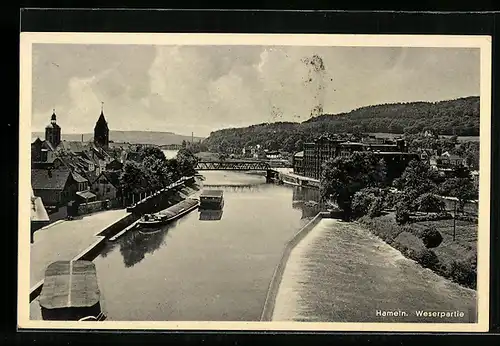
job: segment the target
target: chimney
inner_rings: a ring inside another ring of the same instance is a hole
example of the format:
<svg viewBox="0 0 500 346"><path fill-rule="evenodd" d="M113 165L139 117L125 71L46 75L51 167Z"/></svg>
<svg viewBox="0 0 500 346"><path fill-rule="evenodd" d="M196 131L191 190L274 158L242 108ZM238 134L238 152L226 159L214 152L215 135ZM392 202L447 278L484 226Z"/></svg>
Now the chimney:
<svg viewBox="0 0 500 346"><path fill-rule="evenodd" d="M81 137L81 141L83 144L84 140L84 136L82 133Z"/></svg>

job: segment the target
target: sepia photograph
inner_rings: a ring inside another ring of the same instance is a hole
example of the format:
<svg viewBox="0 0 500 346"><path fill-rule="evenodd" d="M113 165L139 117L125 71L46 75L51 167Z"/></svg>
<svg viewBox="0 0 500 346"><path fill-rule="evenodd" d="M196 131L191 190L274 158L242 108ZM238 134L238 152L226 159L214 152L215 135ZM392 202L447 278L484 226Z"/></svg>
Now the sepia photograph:
<svg viewBox="0 0 500 346"><path fill-rule="evenodd" d="M486 36L281 35L21 33L18 328L51 329L157 329L419 331L488 331L489 314L489 244L491 81L491 39Z"/></svg>

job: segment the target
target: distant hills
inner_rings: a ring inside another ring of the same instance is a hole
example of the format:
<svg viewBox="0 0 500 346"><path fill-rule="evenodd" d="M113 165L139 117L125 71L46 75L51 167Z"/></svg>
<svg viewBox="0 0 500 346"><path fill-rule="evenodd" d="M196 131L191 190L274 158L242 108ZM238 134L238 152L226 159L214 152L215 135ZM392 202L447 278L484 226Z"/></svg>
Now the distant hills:
<svg viewBox="0 0 500 346"><path fill-rule="evenodd" d="M301 150L302 144L324 133L359 133L414 134L428 130L440 135L479 136L479 122L480 118L479 105L479 97L473 96L459 99L435 102L415 102L384 104L364 107L345 113L337 114L326 114L315 117L301 123L289 122L264 123L242 128L232 128L215 131L204 141L205 145L215 150L241 150L237 148L260 144L269 149L281 149L289 151Z"/></svg>
<svg viewBox="0 0 500 346"><path fill-rule="evenodd" d="M191 141L191 136L181 135L170 132L160 132L138 131L116 131L110 130L109 135L110 141L119 142L126 142L136 144L153 144L158 145L181 144L183 140L187 141ZM88 141L93 138L93 134L88 133L82 134L68 134L62 133L62 140L73 141L81 141L83 136L83 141ZM42 132L32 132L32 139L36 139L36 137L44 138L45 134ZM197 142L205 139L201 137L193 137L193 141Z"/></svg>

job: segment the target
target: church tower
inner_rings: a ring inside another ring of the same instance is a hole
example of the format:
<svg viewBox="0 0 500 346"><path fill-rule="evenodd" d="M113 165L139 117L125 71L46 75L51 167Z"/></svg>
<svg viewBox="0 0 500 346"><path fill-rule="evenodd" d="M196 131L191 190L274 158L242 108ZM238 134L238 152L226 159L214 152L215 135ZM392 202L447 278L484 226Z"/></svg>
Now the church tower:
<svg viewBox="0 0 500 346"><path fill-rule="evenodd" d="M103 108L101 108L101 113L97 122L96 123L94 130L94 142L97 146L104 147L108 147L109 141L109 129L103 113Z"/></svg>
<svg viewBox="0 0 500 346"><path fill-rule="evenodd" d="M53 110L53 113L51 117L51 121L49 125L46 126L45 131L45 140L49 142L53 145L54 148L58 146L60 144L61 140L61 130L60 126L56 123L56 117L55 110Z"/></svg>

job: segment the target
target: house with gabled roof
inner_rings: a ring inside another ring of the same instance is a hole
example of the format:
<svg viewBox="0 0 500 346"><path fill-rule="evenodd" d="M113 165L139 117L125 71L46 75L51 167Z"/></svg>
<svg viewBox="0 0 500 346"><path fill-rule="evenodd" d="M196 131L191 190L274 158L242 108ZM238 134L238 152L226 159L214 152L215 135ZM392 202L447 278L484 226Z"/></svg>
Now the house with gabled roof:
<svg viewBox="0 0 500 346"><path fill-rule="evenodd" d="M91 188L92 192L97 195L99 200L114 199L121 198L120 177L121 171L105 171L100 173L92 183Z"/></svg>
<svg viewBox="0 0 500 346"><path fill-rule="evenodd" d="M72 171L68 168L63 166L56 169L51 169L31 168L31 183L35 195L41 198L45 206L58 207L63 206L75 197L75 193L78 186L76 182L73 178Z"/></svg>

